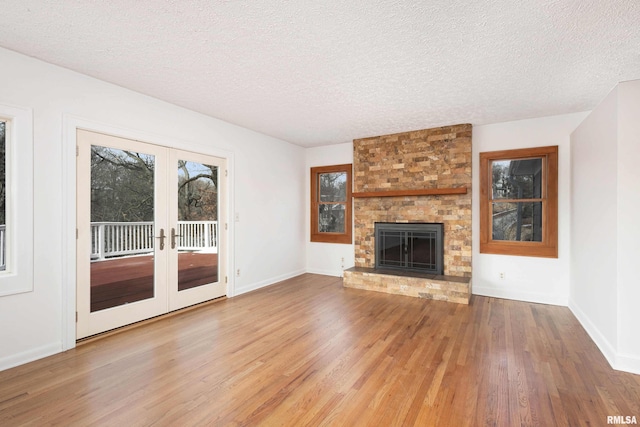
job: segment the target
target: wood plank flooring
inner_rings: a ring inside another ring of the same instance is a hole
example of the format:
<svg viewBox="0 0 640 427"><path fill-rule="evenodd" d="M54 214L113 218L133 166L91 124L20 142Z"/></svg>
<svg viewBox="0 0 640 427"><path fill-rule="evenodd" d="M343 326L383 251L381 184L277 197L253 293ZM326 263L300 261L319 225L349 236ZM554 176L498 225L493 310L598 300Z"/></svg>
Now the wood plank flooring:
<svg viewBox="0 0 640 427"><path fill-rule="evenodd" d="M473 296L470 306L343 288L339 278L307 274L281 283L85 344L65 353L0 372L0 426L36 425L183 426L605 426L609 415L640 416L640 376L612 370L568 308Z"/></svg>

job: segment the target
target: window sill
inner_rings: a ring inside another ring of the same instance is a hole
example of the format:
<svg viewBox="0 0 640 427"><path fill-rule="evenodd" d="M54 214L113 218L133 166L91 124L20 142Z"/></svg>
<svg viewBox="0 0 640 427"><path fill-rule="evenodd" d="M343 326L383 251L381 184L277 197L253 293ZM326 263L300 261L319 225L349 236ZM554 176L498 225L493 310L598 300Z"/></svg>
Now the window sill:
<svg viewBox="0 0 640 427"><path fill-rule="evenodd" d="M310 242L323 243L350 244L352 244L352 235L338 234L324 233L322 234L312 234L310 238Z"/></svg>
<svg viewBox="0 0 640 427"><path fill-rule="evenodd" d="M558 250L557 246L550 246L543 243L529 242L504 242L481 242L480 247L480 254L508 255L515 256L541 257L546 258L558 258Z"/></svg>

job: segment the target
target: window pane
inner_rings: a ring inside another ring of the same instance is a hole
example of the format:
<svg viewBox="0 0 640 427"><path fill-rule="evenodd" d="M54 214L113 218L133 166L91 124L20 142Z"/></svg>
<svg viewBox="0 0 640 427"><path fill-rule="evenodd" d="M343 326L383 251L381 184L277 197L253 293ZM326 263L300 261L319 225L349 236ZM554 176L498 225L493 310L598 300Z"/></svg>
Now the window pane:
<svg viewBox="0 0 640 427"><path fill-rule="evenodd" d="M320 202L342 202L346 201L346 186L347 174L344 172L334 172L332 173L323 173L319 174L320 192Z"/></svg>
<svg viewBox="0 0 640 427"><path fill-rule="evenodd" d="M538 198L542 198L542 158L531 158L533 159L515 160L501 160L492 162L492 189L493 199L509 199Z"/></svg>
<svg viewBox="0 0 640 427"><path fill-rule="evenodd" d="M492 203L492 214L493 240L520 241L531 241L542 242L542 202L519 202L517 203Z"/></svg>
<svg viewBox="0 0 640 427"><path fill-rule="evenodd" d="M191 161L178 160L177 167L178 183L178 223L176 243L178 254L178 292L216 282L218 281L218 184L218 167Z"/></svg>
<svg viewBox="0 0 640 427"><path fill-rule="evenodd" d="M318 226L319 232L344 233L345 231L345 205L339 204L320 204L318 207L319 211L318 220Z"/></svg>
<svg viewBox="0 0 640 427"><path fill-rule="evenodd" d="M6 163L5 159L6 145L5 141L6 125L5 121L0 121L0 271L6 271Z"/></svg>

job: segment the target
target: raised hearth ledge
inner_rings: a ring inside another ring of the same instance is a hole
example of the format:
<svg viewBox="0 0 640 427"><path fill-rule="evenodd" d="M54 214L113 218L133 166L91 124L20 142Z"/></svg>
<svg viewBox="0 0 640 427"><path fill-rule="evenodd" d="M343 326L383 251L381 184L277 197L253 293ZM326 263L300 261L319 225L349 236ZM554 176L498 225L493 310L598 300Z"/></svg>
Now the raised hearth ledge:
<svg viewBox="0 0 640 427"><path fill-rule="evenodd" d="M468 191L466 187L453 187L451 188L432 188L428 189L406 190L370 191L372 192L356 192L352 193L352 197L357 198L391 197L418 196L441 195L446 195L467 194Z"/></svg>
<svg viewBox="0 0 640 427"><path fill-rule="evenodd" d="M344 271L343 286L352 288L382 292L393 294L465 304L469 304L471 293L471 278L452 276L445 276L428 274L417 272L359 267L352 267Z"/></svg>

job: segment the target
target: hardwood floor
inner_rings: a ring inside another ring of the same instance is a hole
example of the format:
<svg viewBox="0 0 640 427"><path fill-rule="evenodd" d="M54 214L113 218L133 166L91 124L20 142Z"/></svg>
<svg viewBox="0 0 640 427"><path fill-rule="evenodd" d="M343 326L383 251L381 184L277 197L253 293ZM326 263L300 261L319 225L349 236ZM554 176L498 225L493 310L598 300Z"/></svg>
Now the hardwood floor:
<svg viewBox="0 0 640 427"><path fill-rule="evenodd" d="M318 425L359 426L478 426L605 426L609 415L640 416L640 376L613 370L567 308L473 296L470 306L343 288L339 278L308 274L80 346L73 350L0 373L0 426L34 425L193 426L314 426Z"/></svg>

